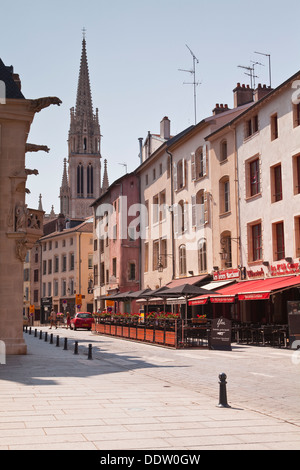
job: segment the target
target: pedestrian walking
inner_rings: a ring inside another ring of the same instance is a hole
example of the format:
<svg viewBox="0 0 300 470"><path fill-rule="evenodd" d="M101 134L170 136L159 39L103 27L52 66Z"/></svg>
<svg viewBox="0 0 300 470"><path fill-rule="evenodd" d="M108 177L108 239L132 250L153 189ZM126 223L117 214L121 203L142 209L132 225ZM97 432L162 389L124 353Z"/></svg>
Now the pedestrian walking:
<svg viewBox="0 0 300 470"><path fill-rule="evenodd" d="M55 325L56 330L57 328L57 319L56 312L53 310L52 309L50 316L50 329L52 329L52 326Z"/></svg>
<svg viewBox="0 0 300 470"><path fill-rule="evenodd" d="M67 312L67 330L70 326L71 318L70 319L70 314L71 313Z"/></svg>

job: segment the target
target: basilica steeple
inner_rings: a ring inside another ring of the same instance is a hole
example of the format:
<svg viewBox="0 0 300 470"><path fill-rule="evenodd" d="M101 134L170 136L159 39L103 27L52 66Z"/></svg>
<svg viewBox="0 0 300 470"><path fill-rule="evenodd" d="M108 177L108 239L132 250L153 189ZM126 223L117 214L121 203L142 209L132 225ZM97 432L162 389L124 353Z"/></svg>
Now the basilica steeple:
<svg viewBox="0 0 300 470"><path fill-rule="evenodd" d="M101 137L98 107L94 113L93 106L87 55L85 32L83 38L76 99L76 105L70 111L70 125L68 143L69 152L68 165L68 176L65 164L60 196L61 200L61 211L65 216L75 218L83 218L92 214L91 204L101 193L101 153L100 149ZM69 196L66 190L67 185L69 189Z"/></svg>

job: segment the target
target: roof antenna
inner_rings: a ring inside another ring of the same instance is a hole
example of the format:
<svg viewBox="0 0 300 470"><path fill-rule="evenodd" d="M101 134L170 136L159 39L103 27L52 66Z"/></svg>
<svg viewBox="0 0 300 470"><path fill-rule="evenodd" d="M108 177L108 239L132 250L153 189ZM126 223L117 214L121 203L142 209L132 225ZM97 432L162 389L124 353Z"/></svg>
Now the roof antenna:
<svg viewBox="0 0 300 470"><path fill-rule="evenodd" d="M189 84L194 86L194 108L195 122L195 126L197 122L196 109L196 87L202 83L196 82L196 72L195 68L196 66L196 62L198 65L199 61L187 44L186 46L190 52L193 58L193 66L192 70L178 69L180 71L191 73L193 76L193 81L192 83L188 83L184 82L184 84Z"/></svg>
<svg viewBox="0 0 300 470"><path fill-rule="evenodd" d="M272 87L271 82L271 55L269 54L258 52L253 52L256 54L263 55L267 57L268 57L269 63L269 84L270 88Z"/></svg>
<svg viewBox="0 0 300 470"><path fill-rule="evenodd" d="M121 165L125 168L125 172L127 175L127 164L125 163L119 163L119 165Z"/></svg>
<svg viewBox="0 0 300 470"><path fill-rule="evenodd" d="M83 36L83 40L87 39L86 38L86 29L87 28L83 27L82 32Z"/></svg>

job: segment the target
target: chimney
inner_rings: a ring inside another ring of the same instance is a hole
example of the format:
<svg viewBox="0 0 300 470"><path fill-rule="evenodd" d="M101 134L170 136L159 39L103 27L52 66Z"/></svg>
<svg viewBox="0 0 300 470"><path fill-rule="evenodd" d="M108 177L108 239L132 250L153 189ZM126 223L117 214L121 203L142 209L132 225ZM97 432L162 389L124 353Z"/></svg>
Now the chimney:
<svg viewBox="0 0 300 470"><path fill-rule="evenodd" d="M17 74L13 73L12 76L12 77L14 81L18 87L18 88L21 92L21 82L19 74Z"/></svg>
<svg viewBox="0 0 300 470"><path fill-rule="evenodd" d="M253 102L253 94L254 90L248 85L246 86L245 84L241 85L240 83L237 83L237 87L233 90L234 96L234 106L235 108L243 105L249 103Z"/></svg>
<svg viewBox="0 0 300 470"><path fill-rule="evenodd" d="M259 83L257 89L254 90L254 101L256 102L258 101L268 94L273 90L272 88L268 86L268 87L264 84L263 86L260 84Z"/></svg>
<svg viewBox="0 0 300 470"><path fill-rule="evenodd" d="M160 136L161 138L166 140L170 139L170 121L168 117L166 116L165 116L160 123Z"/></svg>
<svg viewBox="0 0 300 470"><path fill-rule="evenodd" d="M228 111L229 109L227 104L219 104L217 103L215 107L212 111L213 115L217 115L224 112Z"/></svg>

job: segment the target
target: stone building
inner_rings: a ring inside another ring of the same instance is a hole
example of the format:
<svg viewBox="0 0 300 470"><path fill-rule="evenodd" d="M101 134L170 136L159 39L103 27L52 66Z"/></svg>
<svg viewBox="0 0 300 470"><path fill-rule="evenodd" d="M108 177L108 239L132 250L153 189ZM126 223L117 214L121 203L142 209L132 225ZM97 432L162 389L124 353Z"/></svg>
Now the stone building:
<svg viewBox="0 0 300 470"><path fill-rule="evenodd" d="M23 265L28 250L32 248L35 242L43 234L43 212L28 208L25 202L25 195L30 190L26 187L28 175L37 175L39 171L27 169L25 163L26 152L41 150L49 151L47 147L27 143L30 128L36 113L52 104L58 104L62 103L58 98L50 97L31 100L26 99L21 91L21 84L19 76L13 73L13 67L6 67L0 59L0 77L1 89L0 120L0 173L1 177L0 198L0 257L1 261L0 284L1 301L0 312L0 340L4 342L7 354L26 354L26 348L22 332L23 317Z"/></svg>

